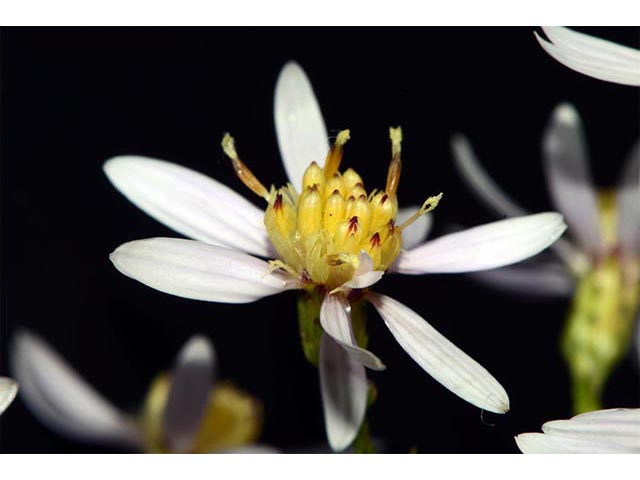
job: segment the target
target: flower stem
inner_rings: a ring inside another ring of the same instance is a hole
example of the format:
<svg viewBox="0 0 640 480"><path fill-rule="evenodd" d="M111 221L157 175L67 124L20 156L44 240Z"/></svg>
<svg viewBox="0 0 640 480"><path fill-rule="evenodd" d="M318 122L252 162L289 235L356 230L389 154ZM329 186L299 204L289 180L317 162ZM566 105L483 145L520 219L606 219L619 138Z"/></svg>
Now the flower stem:
<svg viewBox="0 0 640 480"><path fill-rule="evenodd" d="M320 342L323 332L320 322L320 310L322 303L323 297L322 293L315 289L310 288L301 291L297 302L298 320L301 342L305 358L314 366L318 367Z"/></svg>
<svg viewBox="0 0 640 480"><path fill-rule="evenodd" d="M361 454L365 454L376 453L374 445L370 435L369 425L367 420L365 420L362 425L354 442L352 446L354 453Z"/></svg>
<svg viewBox="0 0 640 480"><path fill-rule="evenodd" d="M626 280L622 269L623 265L615 258L603 260L579 280L562 339L562 350L567 363L572 381L572 397L574 415L600 409L603 390L610 375L628 349L631 342L634 320L640 296L640 286L635 282Z"/></svg>
<svg viewBox="0 0 640 480"><path fill-rule="evenodd" d="M297 303L298 319L301 343L305 357L312 365L318 367L319 359L320 342L323 334L323 330L320 321L320 309L325 295L323 291L314 287L301 290ZM350 298L350 314L353 333L357 343L361 348L366 348L368 341L366 326L367 315L366 304L361 295ZM372 442L368 423L366 417L352 446L354 453L375 453L375 448ZM371 408L377 397L377 390L374 384L369 380L367 409Z"/></svg>

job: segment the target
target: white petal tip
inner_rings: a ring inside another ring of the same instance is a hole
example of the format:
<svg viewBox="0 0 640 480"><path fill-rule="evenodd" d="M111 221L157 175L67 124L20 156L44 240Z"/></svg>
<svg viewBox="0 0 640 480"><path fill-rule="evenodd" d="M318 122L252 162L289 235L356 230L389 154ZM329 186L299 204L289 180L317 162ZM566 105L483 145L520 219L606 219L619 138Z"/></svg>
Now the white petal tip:
<svg viewBox="0 0 640 480"><path fill-rule="evenodd" d="M497 414L505 414L509 412L510 408L510 403L508 395L504 389L498 384L495 392L490 393L487 397L484 403L478 406L484 410L490 412Z"/></svg>
<svg viewBox="0 0 640 480"><path fill-rule="evenodd" d="M335 452L341 452L347 449L354 441L355 437L342 437L340 438L328 438L328 442L331 449Z"/></svg>
<svg viewBox="0 0 640 480"><path fill-rule="evenodd" d="M190 338L183 348L181 357L184 362L196 362L201 363L206 362L210 362L213 356L213 348L211 342L205 337L201 335L197 335Z"/></svg>
<svg viewBox="0 0 640 480"><path fill-rule="evenodd" d="M102 167L103 171L109 180L115 183L114 177L119 174L122 173L125 168L131 164L132 164L134 159L139 158L133 156L123 155L110 158L104 162Z"/></svg>
<svg viewBox="0 0 640 480"><path fill-rule="evenodd" d="M294 60L290 60L285 63L281 69L280 75L304 74L304 71L300 65Z"/></svg>
<svg viewBox="0 0 640 480"><path fill-rule="evenodd" d="M579 116L577 111L574 106L568 103L563 103L558 105L554 111L553 117L556 122L565 124L569 126L576 126L579 122Z"/></svg>
<svg viewBox="0 0 640 480"><path fill-rule="evenodd" d="M0 414L2 414L15 398L18 392L18 383L14 380L10 378L4 377L0 377Z"/></svg>
<svg viewBox="0 0 640 480"><path fill-rule="evenodd" d="M533 453L537 441L536 437L544 435L539 433L526 433L524 434L520 434L514 437L514 439L519 449L523 453Z"/></svg>

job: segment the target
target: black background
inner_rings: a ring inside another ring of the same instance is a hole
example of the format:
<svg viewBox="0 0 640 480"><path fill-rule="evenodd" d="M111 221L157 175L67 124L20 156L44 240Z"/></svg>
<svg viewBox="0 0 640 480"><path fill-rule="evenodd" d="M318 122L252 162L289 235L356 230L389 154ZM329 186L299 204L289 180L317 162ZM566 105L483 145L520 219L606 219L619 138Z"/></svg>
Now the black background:
<svg viewBox="0 0 640 480"><path fill-rule="evenodd" d="M540 158L540 136L550 112L559 101L572 101L584 118L595 180L600 187L613 184L638 132L639 89L601 82L573 72L548 57L535 42L531 28L322 29L318 28L66 29L2 29L2 214L2 374L8 374L7 345L18 326L28 327L46 338L94 387L121 408L136 411L154 374L170 366L177 351L193 333L205 333L216 345L221 373L265 402L265 426L261 442L287 449L303 449L325 441L317 373L302 357L295 317L295 294L291 292L247 305L221 305L186 300L156 292L119 274L108 261L108 253L125 241L155 236L178 236L134 207L109 184L100 167L111 156L128 153L167 159L213 176L260 204L235 178L218 145L224 131L233 132L244 160L265 184L284 182L272 119L273 90L279 69L289 58L298 60L311 78L331 136L346 127L352 132L344 163L360 172L369 186L383 185L389 158L388 126L402 124L405 138L400 198L403 205L418 204L427 196L443 191L446 195L435 213L435 237L451 223L475 225L496 219L465 188L453 167L448 145L450 135L461 130L470 137L484 165L504 188L534 213L550 209ZM485 367L507 388L513 409L506 416L485 415L435 382L406 355L374 312L369 316L370 348L386 362L387 372L370 374L380 390L379 399L370 414L373 434L385 440L388 451L405 452L415 445L420 452L516 452L513 434L538 430L543 421L570 416L567 374L557 347L568 301L530 301L489 290L460 275L411 277L387 276L376 288L410 306ZM40 425L18 399L2 416L3 452L81 452L113 450L67 441ZM613 375L605 393L605 407L638 406L637 355L629 355ZM583 30L638 48L638 29L593 29Z"/></svg>

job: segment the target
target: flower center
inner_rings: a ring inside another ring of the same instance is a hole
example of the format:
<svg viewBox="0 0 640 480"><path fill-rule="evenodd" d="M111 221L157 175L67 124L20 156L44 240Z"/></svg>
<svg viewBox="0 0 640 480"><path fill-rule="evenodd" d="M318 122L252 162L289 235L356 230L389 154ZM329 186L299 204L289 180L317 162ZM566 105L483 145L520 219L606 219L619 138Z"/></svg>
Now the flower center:
<svg viewBox="0 0 640 480"><path fill-rule="evenodd" d="M220 382L210 391L207 405L200 426L193 439L193 443L188 451L195 453L209 453L251 444L256 440L262 428L262 405L246 393L227 382ZM163 425L163 416L169 396L170 378L168 374L160 374L152 382L139 418L145 442L145 450L150 453L164 453L171 452Z"/></svg>
<svg viewBox="0 0 640 480"><path fill-rule="evenodd" d="M402 244L402 231L421 215L435 208L442 194L429 198L415 214L401 225L395 224L398 210L397 191L401 169L400 157L402 136L401 128L391 128L392 158L389 168L385 189L367 192L361 176L350 168L343 172L339 170L345 144L350 137L348 129L339 133L326 158L324 168L313 162L305 171L300 195L290 183L278 189L272 186L270 191L260 184L239 159L231 137L227 134L223 140L223 148L231 159L238 176L250 189L267 200L268 204L264 219L266 231L281 260L271 263L275 266L299 275L306 283L323 285L331 290L352 279L360 264L360 253L365 252L372 258L374 270L386 270L399 254Z"/></svg>

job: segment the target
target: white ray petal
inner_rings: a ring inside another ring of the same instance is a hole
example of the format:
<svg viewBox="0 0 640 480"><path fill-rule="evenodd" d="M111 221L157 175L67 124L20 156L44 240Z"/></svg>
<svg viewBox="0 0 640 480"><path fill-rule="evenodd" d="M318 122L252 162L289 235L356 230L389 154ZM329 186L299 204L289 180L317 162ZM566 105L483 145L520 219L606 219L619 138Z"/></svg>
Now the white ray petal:
<svg viewBox="0 0 640 480"><path fill-rule="evenodd" d="M466 136L459 134L451 138L451 149L455 164L463 179L477 197L501 216L505 216L512 217L525 215L528 213L503 191L493 180L482 166L475 155L470 143Z"/></svg>
<svg viewBox="0 0 640 480"><path fill-rule="evenodd" d="M636 67L640 69L640 51L614 42L582 33L565 27L553 26L544 26L542 29L549 39L557 46L565 50L595 57L605 58L617 63L624 64L631 62L636 62Z"/></svg>
<svg viewBox="0 0 640 480"><path fill-rule="evenodd" d="M354 440L364 420L367 400L367 380L364 366L350 355L328 335L324 334L321 339L319 362L320 383L326 431L330 446L335 451L341 451L347 448Z"/></svg>
<svg viewBox="0 0 640 480"><path fill-rule="evenodd" d="M622 251L629 256L634 256L640 254L640 142L636 142L631 152L624 168L617 188L618 224L619 239Z"/></svg>
<svg viewBox="0 0 640 480"><path fill-rule="evenodd" d="M493 210L500 215L509 217L525 215L529 213L516 202L497 185L484 169L475 155L468 139L460 134L453 137L451 144L452 151L457 168L463 178L476 194L478 198L484 202ZM587 260L582 253L566 239L560 238L549 247L569 266L576 271L585 269Z"/></svg>
<svg viewBox="0 0 640 480"><path fill-rule="evenodd" d="M502 220L444 236L427 242L407 252L401 252L393 267L394 272L409 274L469 272L495 268L515 263L535 255L546 248L559 238L566 228L561 215L551 212Z"/></svg>
<svg viewBox="0 0 640 480"><path fill-rule="evenodd" d="M298 284L280 272L269 273L269 263L240 252L191 240L166 238L152 238L128 242L118 247L110 256L111 261L120 272L148 286L166 293L191 299L227 303L249 303L266 296L273 295L289 289L298 288Z"/></svg>
<svg viewBox="0 0 640 480"><path fill-rule="evenodd" d="M603 244L599 221L596 195L592 182L588 162L585 139L580 118L574 107L567 103L559 105L554 111L545 132L542 145L547 181L552 199L557 208L565 217L570 232L586 252L597 254L601 252Z"/></svg>
<svg viewBox="0 0 640 480"><path fill-rule="evenodd" d="M339 290L344 288L359 289L367 288L378 282L384 274L384 272L373 270L374 266L372 258L365 251L361 251L359 258L360 263L354 274L352 279L344 284L336 290Z"/></svg>
<svg viewBox="0 0 640 480"><path fill-rule="evenodd" d="M179 353L170 378L170 388L165 409L163 413L163 420L164 432L171 451L176 452L186 452L192 447L195 436L200 428L202 419L208 403L210 391L212 387L215 364L215 353L212 345L204 336L193 336L183 347Z"/></svg>
<svg viewBox="0 0 640 480"><path fill-rule="evenodd" d="M514 437L517 445L521 452L527 454L601 454L624 453L636 453L633 449L618 446L610 444L569 438L560 437L538 433L525 433Z"/></svg>
<svg viewBox="0 0 640 480"><path fill-rule="evenodd" d="M282 68L276 84L274 103L274 117L279 147L283 163L290 182L300 193L304 171L314 161L322 167L329 149L328 136L322 114L311 84L303 69L297 63L290 61Z"/></svg>
<svg viewBox="0 0 640 480"><path fill-rule="evenodd" d="M185 236L215 245L223 246L266 257L273 257L273 250L263 224L264 212L235 192L224 185L202 174L170 162L137 156L120 156L108 160L103 167L105 173L113 185L133 203L152 217Z"/></svg>
<svg viewBox="0 0 640 480"><path fill-rule="evenodd" d="M520 294L524 296L539 297L558 297L565 298L570 296L575 287L575 281L564 266L559 263L537 263L520 264L489 270L470 273L471 278L500 289Z"/></svg>
<svg viewBox="0 0 640 480"><path fill-rule="evenodd" d="M433 221L433 217L431 213L428 213L421 216L405 229L402 232L402 247L405 249L411 249L423 242L427 237L431 229ZM410 206L410 207L399 208L396 220L396 225L401 225L417 211L420 209L420 206Z"/></svg>
<svg viewBox="0 0 640 480"><path fill-rule="evenodd" d="M0 377L0 416L12 402L17 394L18 390L18 385L16 381L10 378L4 377Z"/></svg>
<svg viewBox="0 0 640 480"><path fill-rule="evenodd" d="M84 381L62 358L41 339L33 334L24 331L16 334L11 347L10 358L14 376L20 385L21 397L36 417L54 431L76 439L101 443L125 444L130 447L140 447L139 434L132 419L113 406Z"/></svg>
<svg viewBox="0 0 640 480"><path fill-rule="evenodd" d="M599 79L615 83L633 86L640 86L640 50L588 35L562 27L542 27L545 33L551 42L544 40L534 31L536 38L545 51L559 62L572 69L586 75Z"/></svg>
<svg viewBox="0 0 640 480"><path fill-rule="evenodd" d="M611 409L585 413L574 417L568 420L558 420L547 422L541 428L545 434L601 443L618 446L624 448L630 448L640 453L640 409Z"/></svg>
<svg viewBox="0 0 640 480"><path fill-rule="evenodd" d="M418 314L396 300L380 294L369 293L367 299L373 304L400 345L426 372L452 392L477 407L496 413L506 413L509 409L509 399L505 390L489 372L438 332Z"/></svg>
<svg viewBox="0 0 640 480"><path fill-rule="evenodd" d="M332 337L337 342L357 361L374 370L383 370L386 368L379 358L369 351L358 346L353 333L350 315L350 305L346 298L341 294L337 294L333 295L327 294L323 301L320 312L320 321L324 331Z"/></svg>

